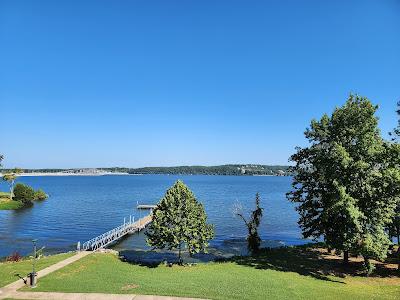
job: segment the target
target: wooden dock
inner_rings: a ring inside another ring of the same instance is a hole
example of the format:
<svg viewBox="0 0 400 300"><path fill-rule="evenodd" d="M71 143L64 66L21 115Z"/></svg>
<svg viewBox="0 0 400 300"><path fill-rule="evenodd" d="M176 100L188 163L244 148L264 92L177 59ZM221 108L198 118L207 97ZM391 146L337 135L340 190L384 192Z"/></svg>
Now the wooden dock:
<svg viewBox="0 0 400 300"><path fill-rule="evenodd" d="M149 224L150 224L152 220L152 216L151 214L142 218L135 222L131 216L129 222L125 222L125 218L123 224L115 228L92 239L82 244L82 247L80 247L80 241L78 244L78 250L89 251L94 251L102 249L124 237L125 235L141 231Z"/></svg>
<svg viewBox="0 0 400 300"><path fill-rule="evenodd" d="M137 209L144 210L152 210L156 208L158 206L156 205L137 205Z"/></svg>

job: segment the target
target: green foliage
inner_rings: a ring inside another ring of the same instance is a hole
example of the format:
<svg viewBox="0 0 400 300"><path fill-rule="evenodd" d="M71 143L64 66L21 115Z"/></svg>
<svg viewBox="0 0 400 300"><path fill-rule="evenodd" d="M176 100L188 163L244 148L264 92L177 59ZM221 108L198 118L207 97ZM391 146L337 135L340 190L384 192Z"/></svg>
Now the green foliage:
<svg viewBox="0 0 400 300"><path fill-rule="evenodd" d="M14 195L13 200L18 201L19 201L25 204L25 205L31 203L34 199L35 201L35 192L33 188L27 185L20 183L19 183L15 185L14 190Z"/></svg>
<svg viewBox="0 0 400 300"><path fill-rule="evenodd" d="M276 166L258 165L252 164L250 165L233 165L211 166L188 166L166 167L147 167L143 168L131 169L129 171L130 174L165 174L194 175L192 174L201 175L291 175L288 171L289 166Z"/></svg>
<svg viewBox="0 0 400 300"><path fill-rule="evenodd" d="M8 183L9 184L10 192L10 200L12 200L13 196L13 192L15 181L19 175L20 174L22 173L22 169L16 168L9 171L9 172L3 175L2 179Z"/></svg>
<svg viewBox="0 0 400 300"><path fill-rule="evenodd" d="M247 243L248 241L248 251L252 254L256 254L260 251L261 239L258 233L258 228L260 224L263 213L263 208L260 207L260 198L258 192L255 199L256 208L252 212L249 220L246 219L243 213L239 207L235 208L235 214L241 218L244 222L248 230Z"/></svg>
<svg viewBox="0 0 400 300"><path fill-rule="evenodd" d="M366 98L351 94L345 105L340 108L336 108L331 116L325 115L318 121L312 120L310 128L306 130L305 135L311 145L305 148L297 148L297 153L291 156L291 160L297 164L290 169L294 172L293 189L287 196L293 202L298 203L297 209L300 215L299 223L302 229L304 237L318 238L322 236L330 247L347 252L361 253L367 262L368 258L384 259L390 242L385 227L392 222L394 212L400 196L400 171L395 162L400 156L396 144L384 142L377 127L378 121L375 115L377 108Z"/></svg>
<svg viewBox="0 0 400 300"><path fill-rule="evenodd" d="M24 205L22 202L17 201L9 200L9 198L5 199L1 199L0 197L0 210L14 210L19 209L25 206Z"/></svg>
<svg viewBox="0 0 400 300"><path fill-rule="evenodd" d="M214 232L213 225L207 224L207 217L202 204L197 201L194 195L182 181L177 181L166 193L153 212L153 219L146 233L147 237L147 242L150 246L161 249L166 248L170 250L175 249L179 249L179 261L182 262L181 257L181 249L187 249L190 255L201 252L207 252L208 241L213 238Z"/></svg>
<svg viewBox="0 0 400 300"><path fill-rule="evenodd" d="M400 137L400 100L397 104L398 108L397 113L399 117L397 129L396 127L391 134L393 136L393 140L398 140Z"/></svg>
<svg viewBox="0 0 400 300"><path fill-rule="evenodd" d="M44 200L48 198L48 195L41 189L39 189L35 191L34 196L34 200Z"/></svg>
<svg viewBox="0 0 400 300"><path fill-rule="evenodd" d="M365 271L367 275L368 276L372 274L376 268L374 264L368 259L367 258L364 262Z"/></svg>

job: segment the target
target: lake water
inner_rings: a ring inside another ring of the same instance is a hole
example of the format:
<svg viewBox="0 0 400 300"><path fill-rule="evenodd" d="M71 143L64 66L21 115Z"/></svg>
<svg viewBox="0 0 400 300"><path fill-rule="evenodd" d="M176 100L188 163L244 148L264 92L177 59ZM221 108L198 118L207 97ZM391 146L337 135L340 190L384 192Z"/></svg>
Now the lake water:
<svg viewBox="0 0 400 300"><path fill-rule="evenodd" d="M291 177L249 176L196 176L154 175L128 176L105 176L19 177L18 182L26 183L35 188L41 188L50 195L49 199L42 202L37 202L31 207L15 211L0 211L0 257L4 257L15 251L25 255L31 252L33 239L38 239L38 244L45 247L47 253L63 252L76 249L77 241L84 242L121 224L124 218L133 215L136 219L148 212L144 211L139 212L135 208L137 204L156 204L168 188L178 179L183 180L195 194L198 200L203 203L210 223L215 224L215 237L211 244L212 252L221 254L228 253L243 253L245 246L246 229L242 221L233 215L232 208L236 201L240 202L245 210L253 209L256 191L260 193L264 215L260 228L260 232L264 246L291 245L305 243L297 224L298 216L293 204L286 200L285 193L290 190ZM144 233L132 235L112 247L117 250L142 255L149 249L146 245ZM7 191L7 186L1 182L0 190Z"/></svg>

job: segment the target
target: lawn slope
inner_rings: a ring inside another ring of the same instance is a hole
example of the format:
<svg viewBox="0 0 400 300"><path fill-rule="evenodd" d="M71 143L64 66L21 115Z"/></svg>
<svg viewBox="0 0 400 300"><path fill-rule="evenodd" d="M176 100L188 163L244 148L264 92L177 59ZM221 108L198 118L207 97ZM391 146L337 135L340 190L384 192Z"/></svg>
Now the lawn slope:
<svg viewBox="0 0 400 300"><path fill-rule="evenodd" d="M32 259L28 259L18 262L4 262L0 263L0 287L4 286L19 279L17 275L18 274L21 276L25 277L28 273L32 271ZM66 254L61 254L44 257L37 260L36 265L36 270L40 270L45 268L67 258L73 255L75 253L64 253Z"/></svg>
<svg viewBox="0 0 400 300"><path fill-rule="evenodd" d="M343 278L325 274L326 263L320 264L310 256L302 257L297 255L301 252L292 252L284 250L280 252L274 250L257 258L239 258L226 262L217 262L200 264L193 266L144 266L123 262L113 254L94 254L89 256L39 280L37 291L86 292L149 294L209 298L212 299L383 299L398 299L400 292L400 279L391 275L383 278L369 278L358 276L348 276Z"/></svg>

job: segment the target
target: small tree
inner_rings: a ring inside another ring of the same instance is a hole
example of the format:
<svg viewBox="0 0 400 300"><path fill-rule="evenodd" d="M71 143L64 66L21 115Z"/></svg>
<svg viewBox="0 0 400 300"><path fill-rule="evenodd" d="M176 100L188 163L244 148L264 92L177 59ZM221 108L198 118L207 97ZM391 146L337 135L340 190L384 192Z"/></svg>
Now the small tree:
<svg viewBox="0 0 400 300"><path fill-rule="evenodd" d="M48 198L48 195L41 189L39 189L35 191L35 195L34 200L44 200Z"/></svg>
<svg viewBox="0 0 400 300"><path fill-rule="evenodd" d="M208 241L214 237L214 230L213 225L207 223L207 217L202 204L198 202L190 189L181 181L177 181L166 193L153 212L152 221L146 233L147 237L147 244L155 248L162 249L166 248L169 250L178 249L179 253L179 263L182 264L182 250L187 249L190 256L200 252L207 253Z"/></svg>
<svg viewBox="0 0 400 300"><path fill-rule="evenodd" d="M252 212L248 221L245 217L240 205L237 205L234 209L234 213L243 220L248 230L248 234L247 239L249 252L254 255L259 251L261 243L261 239L258 233L258 228L260 224L263 213L263 208L260 207L260 198L258 192L255 199L256 208Z"/></svg>
<svg viewBox="0 0 400 300"><path fill-rule="evenodd" d="M17 178L22 172L22 170L18 168L16 168L10 172L3 175L3 180L7 182L9 184L10 192L10 200L12 200L13 196L13 191L15 182Z"/></svg>
<svg viewBox="0 0 400 300"><path fill-rule="evenodd" d="M13 191L14 193L14 199L15 201L19 201L25 204L28 204L32 202L35 198L35 191L29 186L21 183L17 183Z"/></svg>

